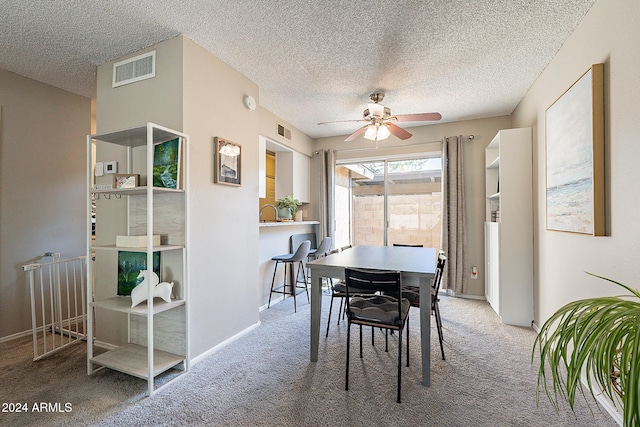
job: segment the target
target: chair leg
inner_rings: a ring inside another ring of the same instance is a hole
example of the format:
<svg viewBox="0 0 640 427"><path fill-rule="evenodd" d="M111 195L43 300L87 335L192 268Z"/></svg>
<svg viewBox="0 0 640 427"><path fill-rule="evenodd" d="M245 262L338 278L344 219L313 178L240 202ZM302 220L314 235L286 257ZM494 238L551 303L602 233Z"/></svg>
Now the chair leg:
<svg viewBox="0 0 640 427"><path fill-rule="evenodd" d="M276 261L274 269L274 272L272 280L269 298L268 303L268 308L270 308L270 304L271 298L273 291L274 283L276 275L277 269L279 262L280 261Z"/></svg>
<svg viewBox="0 0 640 427"><path fill-rule="evenodd" d="M345 390L348 390L349 382L349 372L350 350L350 323L348 323L347 330L347 339L346 360L346 364L345 385Z"/></svg>
<svg viewBox="0 0 640 427"><path fill-rule="evenodd" d="M409 342L410 344L409 335L409 317L407 317L406 322L406 326L405 324L406 330L406 342L407 340L406 347L406 366L409 367Z"/></svg>
<svg viewBox="0 0 640 427"><path fill-rule="evenodd" d="M397 403L401 403L401 379L402 357L402 331L399 331L398 336L398 364L397 371L398 369L397 376Z"/></svg>
<svg viewBox="0 0 640 427"><path fill-rule="evenodd" d="M438 334L440 347L441 349L442 360L446 360L443 345L442 323L438 306L436 302L434 309L434 317L435 317Z"/></svg>
<svg viewBox="0 0 640 427"><path fill-rule="evenodd" d="M335 297L333 295L331 296L330 307L328 317L326 335L326 337L328 337L330 322L332 310L333 302Z"/></svg>
<svg viewBox="0 0 640 427"><path fill-rule="evenodd" d="M305 269L303 265L302 261L300 261L300 267L302 270L304 282L305 291L307 296L308 302L309 304L310 302L309 292L308 290L307 277Z"/></svg>
<svg viewBox="0 0 640 427"><path fill-rule="evenodd" d="M293 276L295 268L292 263L291 266L291 274L292 276L290 286L294 301L294 313L297 313L297 302L296 298L297 292L296 294L297 280L297 274L295 277Z"/></svg>
<svg viewBox="0 0 640 427"><path fill-rule="evenodd" d="M343 320L344 318L344 314L343 307L344 297L341 297L339 311L338 316L338 320L337 324L340 325L340 322L341 316Z"/></svg>
<svg viewBox="0 0 640 427"><path fill-rule="evenodd" d="M362 325L358 325L361 327L359 328L360 334L360 341L359 339L360 345L360 358L363 358L363 354L362 337Z"/></svg>

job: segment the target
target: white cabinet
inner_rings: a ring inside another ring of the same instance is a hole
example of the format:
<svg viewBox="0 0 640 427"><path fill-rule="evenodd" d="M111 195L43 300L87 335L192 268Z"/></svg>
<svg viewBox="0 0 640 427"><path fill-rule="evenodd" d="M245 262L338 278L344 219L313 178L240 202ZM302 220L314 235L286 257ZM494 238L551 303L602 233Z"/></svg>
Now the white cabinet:
<svg viewBox="0 0 640 427"><path fill-rule="evenodd" d="M310 157L295 151L278 151L276 154L276 198L280 199L292 194L294 198L304 203L310 203Z"/></svg>
<svg viewBox="0 0 640 427"><path fill-rule="evenodd" d="M87 213L88 305L93 308L88 311L88 374L105 367L147 380L149 396L155 392L154 377L172 368L189 371L187 318L188 300L187 216L188 136L164 127L149 123L145 126L111 133L88 135L87 140ZM161 282L173 283L170 303L154 296L152 282L145 288L146 300L132 308L130 290L140 269L158 270ZM142 236L143 246L125 247L115 245L117 235L130 236ZM125 188L117 188L115 175L135 174L138 179L137 185ZM97 342L104 342L116 347L104 352L93 352ZM103 168L94 174L93 160L109 167L106 174ZM95 205L96 235L92 236L92 205ZM160 235L160 245L154 244L153 235Z"/></svg>
<svg viewBox="0 0 640 427"><path fill-rule="evenodd" d="M290 195L304 203L310 203L310 172L311 158L305 154L301 153L261 136L259 140L259 197L262 198L268 197L266 193L267 169L266 156L267 150L275 154L275 190L276 188L275 198L280 199Z"/></svg>
<svg viewBox="0 0 640 427"><path fill-rule="evenodd" d="M533 222L532 199L532 140L530 128L500 130L485 150L486 172L486 213L485 236L485 297L504 323L530 327L533 320Z"/></svg>
<svg viewBox="0 0 640 427"><path fill-rule="evenodd" d="M293 193L297 199L304 203L310 203L310 157L294 151L293 154Z"/></svg>
<svg viewBox="0 0 640 427"><path fill-rule="evenodd" d="M497 313L500 313L499 300L499 286L500 282L499 273L499 224L495 222L485 222L485 254L486 260L485 295L486 299Z"/></svg>

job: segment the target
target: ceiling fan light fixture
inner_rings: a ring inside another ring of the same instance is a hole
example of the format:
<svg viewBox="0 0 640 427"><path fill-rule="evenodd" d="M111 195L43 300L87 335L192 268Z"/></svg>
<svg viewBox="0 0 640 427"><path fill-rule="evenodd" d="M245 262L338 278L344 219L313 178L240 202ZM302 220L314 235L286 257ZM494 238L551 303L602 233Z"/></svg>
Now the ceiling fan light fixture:
<svg viewBox="0 0 640 427"><path fill-rule="evenodd" d="M383 140L389 137L391 133L387 126L385 124L379 125L381 124L372 124L368 125L363 138L374 141L378 141Z"/></svg>
<svg viewBox="0 0 640 427"><path fill-rule="evenodd" d="M377 132L376 125L370 124L372 125L368 125L364 135L364 138L370 140L375 141L377 136Z"/></svg>
<svg viewBox="0 0 640 427"><path fill-rule="evenodd" d="M383 140L387 138L391 135L391 133L387 125L383 124L378 127L378 131L377 140Z"/></svg>

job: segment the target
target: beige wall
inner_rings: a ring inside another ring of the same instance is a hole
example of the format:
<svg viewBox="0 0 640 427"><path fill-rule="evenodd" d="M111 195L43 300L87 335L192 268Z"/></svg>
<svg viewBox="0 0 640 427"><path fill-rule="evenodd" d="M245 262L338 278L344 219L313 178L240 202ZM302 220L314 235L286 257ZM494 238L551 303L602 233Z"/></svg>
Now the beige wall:
<svg viewBox="0 0 640 427"><path fill-rule="evenodd" d="M177 130L181 129L183 125L183 72L182 37L176 37L152 47L138 51L133 54L99 66L97 74L97 93L96 112L97 132L101 133L142 126L151 122ZM152 50L156 50L156 77L112 89L112 75L113 63L125 59L143 54Z"/></svg>
<svg viewBox="0 0 640 427"><path fill-rule="evenodd" d="M91 107L89 99L5 71L0 69L0 299L0 339L32 329L29 291L21 265L37 261L46 251L60 252L63 257L73 257L85 254L86 213L86 135L91 131Z"/></svg>
<svg viewBox="0 0 640 427"><path fill-rule="evenodd" d="M191 137L190 170L190 207L189 220L190 234L190 315L191 355L197 356L258 321L258 206L258 154L259 112L245 109L241 100L246 93L258 99L258 89L256 85L190 40L183 38L184 56L184 131ZM242 187L213 184L213 136L218 136L242 144Z"/></svg>
<svg viewBox="0 0 640 427"><path fill-rule="evenodd" d="M407 128L413 135L411 139L403 141L393 137L380 143L377 151L370 142L361 137L351 142L343 142L346 136L317 139L315 143L315 149L334 149L338 158L355 158L388 156L390 151L385 148L396 146L391 152L425 152L440 151L442 138L448 136L473 134L475 138L464 143L464 156L466 179L466 199L468 230L468 251L469 268L475 265L478 269L478 279L469 281L469 287L466 294L470 296L484 297L484 231L483 226L485 215L485 190L484 177L485 169L484 150L499 130L511 128L511 118L506 116L460 122L432 124L425 126ZM319 180L312 180L312 194L318 194L318 188L313 186ZM316 162L312 162L312 173L318 173ZM412 144L407 147L397 147Z"/></svg>
<svg viewBox="0 0 640 427"><path fill-rule="evenodd" d="M258 139L262 135L307 155L311 155L312 139L260 106L254 111L247 110L242 103L244 95L251 95L259 102L259 90L257 85L182 35L131 55L135 56L150 50L156 50L157 70L155 78L116 88L111 87L112 62L98 67L97 123L99 133L141 125L149 121L187 133L190 138L189 169L189 277L190 295L189 299L190 355L194 360L222 342L258 322L258 311L260 300L258 209ZM213 139L216 135L242 145L242 185L238 187L213 184ZM291 129L293 138L289 140L277 135L277 122ZM120 324L111 340L118 344L126 330Z"/></svg>
<svg viewBox="0 0 640 427"><path fill-rule="evenodd" d="M557 308L572 300L599 295L619 294L619 289L601 280L588 276L585 271L605 276L638 288L637 260L640 249L640 229L638 225L640 169L638 165L640 146L638 139L640 132L640 101L637 72L640 67L638 48L640 41L637 23L640 19L640 8L637 0L598 0L525 96L513 114L513 127L533 126L534 150L534 231L535 253L534 257L535 323L540 326ZM605 63L605 147L606 237L596 237L546 230L545 190L546 186L545 141L545 110L594 63Z"/></svg>

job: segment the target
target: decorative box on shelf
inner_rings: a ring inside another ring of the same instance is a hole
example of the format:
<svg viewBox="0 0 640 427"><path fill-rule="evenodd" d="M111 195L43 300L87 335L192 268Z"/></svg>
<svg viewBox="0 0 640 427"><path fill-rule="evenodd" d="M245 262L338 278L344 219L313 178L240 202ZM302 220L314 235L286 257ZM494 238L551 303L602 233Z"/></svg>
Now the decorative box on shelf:
<svg viewBox="0 0 640 427"><path fill-rule="evenodd" d="M116 247L147 247L147 235L136 236L122 235L116 235ZM153 246L160 246L160 235L153 235Z"/></svg>

